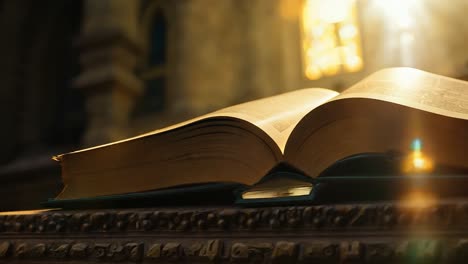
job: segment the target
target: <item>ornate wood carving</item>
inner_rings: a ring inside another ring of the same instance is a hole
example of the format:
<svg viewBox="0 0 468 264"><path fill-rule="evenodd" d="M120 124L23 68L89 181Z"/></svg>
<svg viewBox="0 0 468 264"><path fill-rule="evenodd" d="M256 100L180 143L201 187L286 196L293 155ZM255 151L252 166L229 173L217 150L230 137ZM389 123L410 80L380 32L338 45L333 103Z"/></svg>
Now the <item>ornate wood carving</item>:
<svg viewBox="0 0 468 264"><path fill-rule="evenodd" d="M67 243L62 241L46 242L31 242L3 241L0 246L2 250L0 256L0 261L10 260L27 260L91 262L130 262L134 263L143 262L185 262L208 263L214 262L233 263L341 263L400 263L404 262L431 263L463 263L468 253L467 239L441 241L433 239L423 240L418 239L397 241L373 242L372 239L335 241L290 241L260 242L247 239L243 241L224 241L220 239L200 240L182 240L175 242L152 243L111 241L100 242L73 242Z"/></svg>
<svg viewBox="0 0 468 264"><path fill-rule="evenodd" d="M33 215L12 215L0 216L0 263L14 261L18 263L26 263L38 261L60 263L64 262L83 263L162 263L173 262L196 263L403 263L463 263L468 256L468 202L454 202L419 208L393 204L379 204L245 208L147 209L72 211L54 211Z"/></svg>
<svg viewBox="0 0 468 264"><path fill-rule="evenodd" d="M176 232L225 231L270 230L294 230L298 229L313 230L392 230L406 228L414 229L430 226L436 226L440 229L466 228L468 223L468 203L442 204L424 208L417 208L387 204L373 205L348 205L314 206L277 207L267 208L194 209L174 210L169 209L129 210L75 211L50 212L33 215L8 215L0 216L0 233L78 233L101 232L159 232L163 231Z"/></svg>

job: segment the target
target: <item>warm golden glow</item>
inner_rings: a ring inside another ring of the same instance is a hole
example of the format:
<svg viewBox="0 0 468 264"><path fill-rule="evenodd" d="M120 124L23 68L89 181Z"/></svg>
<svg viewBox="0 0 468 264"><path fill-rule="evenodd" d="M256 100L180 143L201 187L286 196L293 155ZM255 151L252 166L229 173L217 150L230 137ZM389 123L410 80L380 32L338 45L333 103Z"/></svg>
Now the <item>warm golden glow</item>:
<svg viewBox="0 0 468 264"><path fill-rule="evenodd" d="M397 27L400 29L407 29L411 27L415 21L412 13L417 6L419 0L375 0L379 8L383 11L387 19L393 23Z"/></svg>
<svg viewBox="0 0 468 264"><path fill-rule="evenodd" d="M242 198L245 199L265 199L285 197L300 196L309 195L312 190L312 186L304 186L300 187L282 188L281 188L266 190L251 191L247 191L242 194Z"/></svg>
<svg viewBox="0 0 468 264"><path fill-rule="evenodd" d="M280 0L278 4L279 10L280 15L285 19L297 19L300 14L299 15L301 8L302 1L300 0Z"/></svg>
<svg viewBox="0 0 468 264"><path fill-rule="evenodd" d="M363 66L359 29L357 23L356 4L355 0L330 0L326 1L318 0L305 0L302 17L303 43L304 60L305 74L308 79L314 80L326 76L334 75L343 70L349 72L359 71Z"/></svg>
<svg viewBox="0 0 468 264"><path fill-rule="evenodd" d="M34 210L16 211L10 211L0 212L0 216L9 215L28 215L39 214L45 212L56 210L60 210L58 209L37 209L39 210Z"/></svg>
<svg viewBox="0 0 468 264"><path fill-rule="evenodd" d="M420 151L413 151L409 156L405 162L404 167L404 172L408 174L414 174L431 172L433 168L433 163L430 158L426 156Z"/></svg>
<svg viewBox="0 0 468 264"><path fill-rule="evenodd" d="M404 204L417 208L424 208L432 206L435 202L436 200L434 196L429 193L420 191L413 191L403 198L403 199Z"/></svg>
<svg viewBox="0 0 468 264"><path fill-rule="evenodd" d="M371 12L380 19L383 24L382 30L384 30L383 34L387 40L385 48L385 55L382 59L382 63L399 64L399 66L403 66L418 67L418 42L423 43L430 41L434 47L434 41L427 40L423 41L420 39L424 39L433 32L439 32L439 24L434 22L439 20L432 17L427 13L428 9L427 1L419 0L368 0L366 3L368 10L372 10ZM445 45L441 45L440 49L443 50ZM428 34L425 34L426 31L432 31ZM445 53L442 50L441 54Z"/></svg>
<svg viewBox="0 0 468 264"><path fill-rule="evenodd" d="M433 170L433 163L431 159L425 155L422 151L422 144L420 139L415 139L412 143L412 151L405 160L403 165L403 169L404 173L409 174L415 174L428 173Z"/></svg>

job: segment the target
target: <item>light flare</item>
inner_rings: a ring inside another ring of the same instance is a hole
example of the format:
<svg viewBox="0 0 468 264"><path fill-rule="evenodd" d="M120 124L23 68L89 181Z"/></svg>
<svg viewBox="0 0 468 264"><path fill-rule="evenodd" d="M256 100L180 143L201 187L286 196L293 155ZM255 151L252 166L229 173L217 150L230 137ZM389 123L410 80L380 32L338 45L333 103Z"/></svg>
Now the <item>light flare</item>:
<svg viewBox="0 0 468 264"><path fill-rule="evenodd" d="M33 210L15 211L8 211L0 212L0 216L15 215L33 215L48 212L56 210L60 210L60 208L53 208L51 209L41 209Z"/></svg>
<svg viewBox="0 0 468 264"><path fill-rule="evenodd" d="M410 192L407 196L403 197L402 202L403 200L404 204L414 208L419 209L425 208L433 206L436 202L436 198L431 194L427 192L419 191L412 191L414 192Z"/></svg>
<svg viewBox="0 0 468 264"><path fill-rule="evenodd" d="M422 141L419 139L414 139L411 145L412 151L405 160L403 170L405 174L411 175L415 174L428 173L432 171L434 166L432 160L426 155L422 151Z"/></svg>
<svg viewBox="0 0 468 264"><path fill-rule="evenodd" d="M414 11L417 7L417 0L375 0L378 6L383 12L386 16L388 20L393 22L398 29L403 30L411 28L415 22L413 17Z"/></svg>
<svg viewBox="0 0 468 264"><path fill-rule="evenodd" d="M269 190L253 191L248 191L243 193L242 196L243 199L266 199L286 197L303 196L308 195L310 194L312 190L312 186L302 186L302 187L280 188L273 189Z"/></svg>

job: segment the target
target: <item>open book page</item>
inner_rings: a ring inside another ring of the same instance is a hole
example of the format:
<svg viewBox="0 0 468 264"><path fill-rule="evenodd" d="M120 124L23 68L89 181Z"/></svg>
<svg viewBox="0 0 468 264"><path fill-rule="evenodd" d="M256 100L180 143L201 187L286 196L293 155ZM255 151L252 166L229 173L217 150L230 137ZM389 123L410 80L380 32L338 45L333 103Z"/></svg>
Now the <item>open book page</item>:
<svg viewBox="0 0 468 264"><path fill-rule="evenodd" d="M339 95L339 93L334 91L322 88L307 88L270 97L240 104L226 108L198 117L160 129L156 130L134 137L69 153L77 153L121 143L156 134L162 133L194 123L210 117L233 117L247 121L257 126L268 134L275 142L283 153L287 139L293 129L302 117L313 109L322 104ZM53 159L60 160L62 155L58 155Z"/></svg>
<svg viewBox="0 0 468 264"><path fill-rule="evenodd" d="M77 152L89 151L89 153L69 153L59 157L63 170L62 176L65 187L58 199L71 199L151 190L181 185L212 182L234 182L251 185L257 182L284 157L281 151L292 129L304 115L331 98L338 93L324 89L305 89L247 103L227 108L163 129L125 140Z"/></svg>
<svg viewBox="0 0 468 264"><path fill-rule="evenodd" d="M468 82L458 80L410 68L392 68L379 71L375 73L343 92L332 100L348 98L369 98L387 101L434 113L456 118L464 119L468 119Z"/></svg>
<svg viewBox="0 0 468 264"><path fill-rule="evenodd" d="M289 136L296 125L305 115L318 106L326 102L340 93L331 90L320 88L308 88L286 93L233 106L214 112L208 116L229 116L245 120L259 127L269 135L276 143L283 153L286 142Z"/></svg>
<svg viewBox="0 0 468 264"><path fill-rule="evenodd" d="M308 114L297 126L290 138L286 149L285 158L290 164L299 168L313 177L317 176L325 169L342 158L361 153L384 153L388 151L397 151L403 153L410 151L411 142L417 138L424 143L424 153L433 160L434 164L442 164L458 167L465 167L468 161L465 154L467 146L462 139L466 138L468 130L468 84L465 82L408 68L394 68L380 71L370 76Z"/></svg>

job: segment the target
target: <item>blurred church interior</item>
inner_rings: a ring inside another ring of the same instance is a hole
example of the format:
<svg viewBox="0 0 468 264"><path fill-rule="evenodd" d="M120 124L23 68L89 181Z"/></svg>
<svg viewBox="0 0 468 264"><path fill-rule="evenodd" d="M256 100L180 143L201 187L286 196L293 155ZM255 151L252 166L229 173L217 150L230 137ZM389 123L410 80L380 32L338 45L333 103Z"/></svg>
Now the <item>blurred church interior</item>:
<svg viewBox="0 0 468 264"><path fill-rule="evenodd" d="M50 159L52 155L124 138L146 132L230 105L306 87L322 87L343 90L378 69L395 66L408 66L468 81L468 21L465 17L468 4L465 0L240 0L42 0L0 0L0 81L0 112L2 123L0 138L0 210L9 210L34 208L61 190L60 167Z"/></svg>

